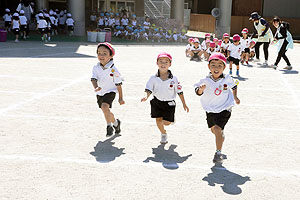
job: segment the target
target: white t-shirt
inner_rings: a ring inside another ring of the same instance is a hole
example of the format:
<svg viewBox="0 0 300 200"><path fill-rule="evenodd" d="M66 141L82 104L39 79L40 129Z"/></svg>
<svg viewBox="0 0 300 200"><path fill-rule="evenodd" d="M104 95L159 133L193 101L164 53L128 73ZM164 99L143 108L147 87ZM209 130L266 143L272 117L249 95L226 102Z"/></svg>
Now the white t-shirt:
<svg viewBox="0 0 300 200"><path fill-rule="evenodd" d="M189 44L186 46L186 50L191 50L192 46L193 45Z"/></svg>
<svg viewBox="0 0 300 200"><path fill-rule="evenodd" d="M133 24L131 25L135 27L137 25L137 21L136 20L132 20L131 24Z"/></svg>
<svg viewBox="0 0 300 200"><path fill-rule="evenodd" d="M19 20L13 20L12 23L12 29L19 29L20 27Z"/></svg>
<svg viewBox="0 0 300 200"><path fill-rule="evenodd" d="M97 18L97 16L95 15L90 15L90 21L95 22Z"/></svg>
<svg viewBox="0 0 300 200"><path fill-rule="evenodd" d="M67 18L66 22L67 26L74 26L74 20L71 18Z"/></svg>
<svg viewBox="0 0 300 200"><path fill-rule="evenodd" d="M37 21L38 27L39 28L46 28L48 24L47 23L45 19L42 19Z"/></svg>
<svg viewBox="0 0 300 200"><path fill-rule="evenodd" d="M144 29L149 29L151 23L146 21L144 21Z"/></svg>
<svg viewBox="0 0 300 200"><path fill-rule="evenodd" d="M115 19L115 25L118 26L120 25L120 19Z"/></svg>
<svg viewBox="0 0 300 200"><path fill-rule="evenodd" d="M7 21L11 22L12 20L12 16L8 14L5 14L3 17L4 22L5 21Z"/></svg>
<svg viewBox="0 0 300 200"><path fill-rule="evenodd" d="M94 66L92 72L92 79L97 79L98 88L99 86L101 89L98 93L97 91L97 95L102 96L108 93L113 92L117 93L118 92L116 84L117 85L123 84L122 83L122 79L120 74L116 67L114 65L113 61L111 61L105 65L103 69L99 62L98 64Z"/></svg>
<svg viewBox="0 0 300 200"><path fill-rule="evenodd" d="M113 18L109 18L108 23L109 26L111 26L115 23L115 19Z"/></svg>
<svg viewBox="0 0 300 200"><path fill-rule="evenodd" d="M247 38L245 39L241 38L241 41L240 41L243 48L246 49L244 48L249 48L251 43L253 40L251 38Z"/></svg>
<svg viewBox="0 0 300 200"><path fill-rule="evenodd" d="M54 16L50 16L50 18L51 24L55 24L55 17Z"/></svg>
<svg viewBox="0 0 300 200"><path fill-rule="evenodd" d="M182 87L175 76L172 75L171 71L169 71L169 78L166 80L162 80L159 76L158 78L158 73L155 75L151 76L146 85L146 89L145 90L149 92L159 100L162 101L172 101L176 99L176 94L181 94L182 92Z"/></svg>
<svg viewBox="0 0 300 200"><path fill-rule="evenodd" d="M23 25L27 25L27 18L25 16L21 15L20 17L19 15L20 24Z"/></svg>
<svg viewBox="0 0 300 200"><path fill-rule="evenodd" d="M178 35L177 34L173 34L173 38L176 42L178 39Z"/></svg>
<svg viewBox="0 0 300 200"><path fill-rule="evenodd" d="M236 85L234 81L230 75L226 75L221 78L217 79L219 80L214 80L210 75L205 78L200 80L199 82L194 85L195 89L199 87L201 84L205 83L206 87L201 96L200 100L203 108L206 112L211 113L219 113L225 110L229 110L229 112L234 105L235 105L234 101L234 97L231 89L236 87Z"/></svg>
<svg viewBox="0 0 300 200"><path fill-rule="evenodd" d="M125 19L123 18L122 17L121 23L123 26L127 26L129 21L126 17Z"/></svg>
<svg viewBox="0 0 300 200"><path fill-rule="evenodd" d="M241 53L244 49L243 48L241 44L238 45L232 44L230 45L229 46L228 51L230 51L230 56L237 59L240 59Z"/></svg>
<svg viewBox="0 0 300 200"><path fill-rule="evenodd" d="M192 46L190 49L190 51L195 52L200 52L202 49L200 45L198 47Z"/></svg>
<svg viewBox="0 0 300 200"><path fill-rule="evenodd" d="M205 39L201 44L201 48L204 50L208 49L207 48Z"/></svg>
<svg viewBox="0 0 300 200"><path fill-rule="evenodd" d="M100 26L103 26L104 24L104 18L100 18L98 22L99 27Z"/></svg>
<svg viewBox="0 0 300 200"><path fill-rule="evenodd" d="M223 41L222 40L221 48L225 49L226 51L229 47L229 46L231 43L229 40L228 43L226 43Z"/></svg>
<svg viewBox="0 0 300 200"><path fill-rule="evenodd" d="M208 54L212 54L213 53L218 52L217 49L218 48L213 48L213 49L209 47L206 51Z"/></svg>

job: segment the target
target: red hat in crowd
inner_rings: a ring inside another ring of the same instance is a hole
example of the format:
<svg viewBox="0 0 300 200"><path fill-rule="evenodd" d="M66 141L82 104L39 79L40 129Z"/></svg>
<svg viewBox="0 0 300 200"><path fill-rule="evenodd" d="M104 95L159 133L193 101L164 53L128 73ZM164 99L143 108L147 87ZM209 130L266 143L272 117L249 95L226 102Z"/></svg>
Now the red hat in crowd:
<svg viewBox="0 0 300 200"><path fill-rule="evenodd" d="M238 34L234 34L236 35L233 35L233 41L240 41L240 36Z"/></svg>
<svg viewBox="0 0 300 200"><path fill-rule="evenodd" d="M211 41L210 43L210 47L213 48L217 47L216 46L215 42Z"/></svg>

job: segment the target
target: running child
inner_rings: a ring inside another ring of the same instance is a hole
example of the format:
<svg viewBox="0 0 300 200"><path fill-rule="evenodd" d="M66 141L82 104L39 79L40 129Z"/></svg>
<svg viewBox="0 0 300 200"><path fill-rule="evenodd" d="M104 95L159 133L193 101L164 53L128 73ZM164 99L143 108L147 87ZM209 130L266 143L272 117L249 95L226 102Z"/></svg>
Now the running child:
<svg viewBox="0 0 300 200"><path fill-rule="evenodd" d="M251 44L253 44L252 41L253 40L249 37L248 36L248 29L246 28L244 28L241 33L242 33L241 44L243 47L242 55L241 60L241 62L243 65L245 61L248 66L249 62L250 51L250 48L252 48Z"/></svg>
<svg viewBox="0 0 300 200"><path fill-rule="evenodd" d="M6 8L5 11L5 15L3 17L4 23L5 21L5 29L9 32L11 27L12 19L12 17L10 13L10 9Z"/></svg>
<svg viewBox="0 0 300 200"><path fill-rule="evenodd" d="M20 10L20 14L19 18L21 27L20 29L22 34L23 34L23 38L26 39L28 34L28 29L29 31L27 19L25 16L25 14L24 10Z"/></svg>
<svg viewBox="0 0 300 200"><path fill-rule="evenodd" d="M243 47L240 42L240 36L237 34L236 33L233 37L233 44L229 45L228 51L229 55L230 66L229 64L230 71L229 74L232 75L232 64L234 63L236 66L237 72L236 70L236 75L239 76L239 64L241 56L241 52L243 51Z"/></svg>
<svg viewBox="0 0 300 200"><path fill-rule="evenodd" d="M67 23L67 29L69 32L69 33L70 38L73 34L74 28L74 21L71 14L69 12L67 15L66 25Z"/></svg>
<svg viewBox="0 0 300 200"><path fill-rule="evenodd" d="M19 42L18 37L19 39L20 29L20 24L19 15L18 13L14 13L13 16L12 25L11 23L11 28L16 37L15 42Z"/></svg>
<svg viewBox="0 0 300 200"><path fill-rule="evenodd" d="M99 43L97 47L97 52L99 63L93 67L92 76L91 80L95 93L96 91L97 102L103 113L105 117L107 124L107 131L106 136L108 137L112 135L115 129L115 134L119 134L121 131L120 127L121 123L120 119L115 119L114 115L111 111L113 99L114 100L117 92L119 95L119 99L118 101L120 105L124 104L122 88L122 79L120 74L116 67L114 66L113 57L115 55L115 51L110 43L105 42L103 43Z"/></svg>
<svg viewBox="0 0 300 200"><path fill-rule="evenodd" d="M176 120L174 118L176 104L175 100L176 98L176 94L178 94L181 100L183 107L185 111L189 112L189 109L186 104L185 101L182 89L182 87L179 83L177 78L173 75L169 69L172 63L172 58L170 54L163 52L165 53L160 53L157 57L158 72L154 75L150 77L149 81L147 82L145 91L147 95L141 99L141 102L145 102L149 97L152 93L153 98L150 102L151 106L151 117L156 119L156 124L161 133L161 139L160 143L165 144L168 142L167 137L167 133L164 127L169 125Z"/></svg>
<svg viewBox="0 0 300 200"><path fill-rule="evenodd" d="M234 81L230 75L224 75L223 73L226 66L226 58L223 54L219 53L215 53L210 56L208 66L210 73L206 78L202 79L194 85L195 91L197 95L201 96L201 102L202 106L206 113L208 126L211 130L211 132L215 135L216 141L216 151L214 155L213 162L216 163L221 163L223 159L222 150L223 144L225 137L224 133L224 129L231 115L232 108L236 101L236 104L240 104L240 100L237 96L237 85Z"/></svg>
<svg viewBox="0 0 300 200"><path fill-rule="evenodd" d="M37 30L39 30L39 33L40 31L42 41L45 41L46 43L47 37L47 31L46 33L47 25L48 25L46 19L45 21L43 13L39 13L38 18L40 19L37 22Z"/></svg>

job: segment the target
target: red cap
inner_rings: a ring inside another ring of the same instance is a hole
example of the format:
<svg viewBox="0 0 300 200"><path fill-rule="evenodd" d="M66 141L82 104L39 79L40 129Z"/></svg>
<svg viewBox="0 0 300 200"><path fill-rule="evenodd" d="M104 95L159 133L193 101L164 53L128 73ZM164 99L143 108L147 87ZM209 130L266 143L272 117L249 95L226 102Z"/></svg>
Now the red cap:
<svg viewBox="0 0 300 200"><path fill-rule="evenodd" d="M214 38L213 41L214 42L219 41L218 38Z"/></svg>
<svg viewBox="0 0 300 200"><path fill-rule="evenodd" d="M226 64L226 57L221 53L213 53L209 58L208 62L210 62L212 60L221 60L224 64L225 66Z"/></svg>
<svg viewBox="0 0 300 200"><path fill-rule="evenodd" d="M208 33L205 34L205 39L206 37L210 37L212 36Z"/></svg>
<svg viewBox="0 0 300 200"><path fill-rule="evenodd" d="M247 28L244 28L241 33L248 33L249 32Z"/></svg>
<svg viewBox="0 0 300 200"><path fill-rule="evenodd" d="M230 37L228 33L224 33L223 36L223 38L228 37L229 38Z"/></svg>
<svg viewBox="0 0 300 200"><path fill-rule="evenodd" d="M217 47L216 46L215 42L211 41L210 43L210 47L213 48Z"/></svg>
<svg viewBox="0 0 300 200"><path fill-rule="evenodd" d="M194 38L193 41L194 43L198 42L196 43L200 43L198 38Z"/></svg>
<svg viewBox="0 0 300 200"><path fill-rule="evenodd" d="M157 57L157 61L159 58L169 58L170 62L172 62L172 56L169 54L165 52L161 52L163 53L159 53Z"/></svg>
<svg viewBox="0 0 300 200"><path fill-rule="evenodd" d="M101 46L105 46L109 48L112 53L112 56L116 55L115 54L115 50L111 44L107 42L103 42L105 43L100 43L97 45L97 49Z"/></svg>
<svg viewBox="0 0 300 200"><path fill-rule="evenodd" d="M233 35L233 41L240 41L240 36L238 34L234 34L236 35Z"/></svg>
<svg viewBox="0 0 300 200"><path fill-rule="evenodd" d="M188 40L189 44L191 42L193 42L194 38L189 38Z"/></svg>

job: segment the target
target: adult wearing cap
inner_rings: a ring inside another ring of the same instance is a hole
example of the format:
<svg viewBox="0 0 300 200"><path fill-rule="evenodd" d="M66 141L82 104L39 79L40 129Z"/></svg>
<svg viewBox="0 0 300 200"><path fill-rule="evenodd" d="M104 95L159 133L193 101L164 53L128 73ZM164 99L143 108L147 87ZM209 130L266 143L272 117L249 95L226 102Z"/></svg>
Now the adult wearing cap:
<svg viewBox="0 0 300 200"><path fill-rule="evenodd" d="M24 11L24 14L27 19L27 22L30 23L32 14L33 12L33 10L30 4L30 1L28 0L20 0L20 2L16 10L19 12L22 10Z"/></svg>
<svg viewBox="0 0 300 200"><path fill-rule="evenodd" d="M290 70L292 69L291 62L290 64L288 57L287 59L286 53L289 48L293 49L293 39L291 34L289 31L289 24L280 20L279 17L275 17L272 21L274 27L278 29L277 30L274 37L274 40L277 41L278 49L278 55L275 63L273 66L274 69L277 69L279 63L282 57L285 61L286 61L287 65L284 69Z"/></svg>
<svg viewBox="0 0 300 200"><path fill-rule="evenodd" d="M263 44L264 53L265 59L265 63L267 66L268 62L268 55L269 57L268 51L269 45L273 38L273 36L270 28L267 21L263 18L256 12L253 12L250 17L249 20L252 20L254 23L255 32L253 33L258 35L258 39L255 45L256 62L257 61L259 61L259 49L262 44Z"/></svg>

